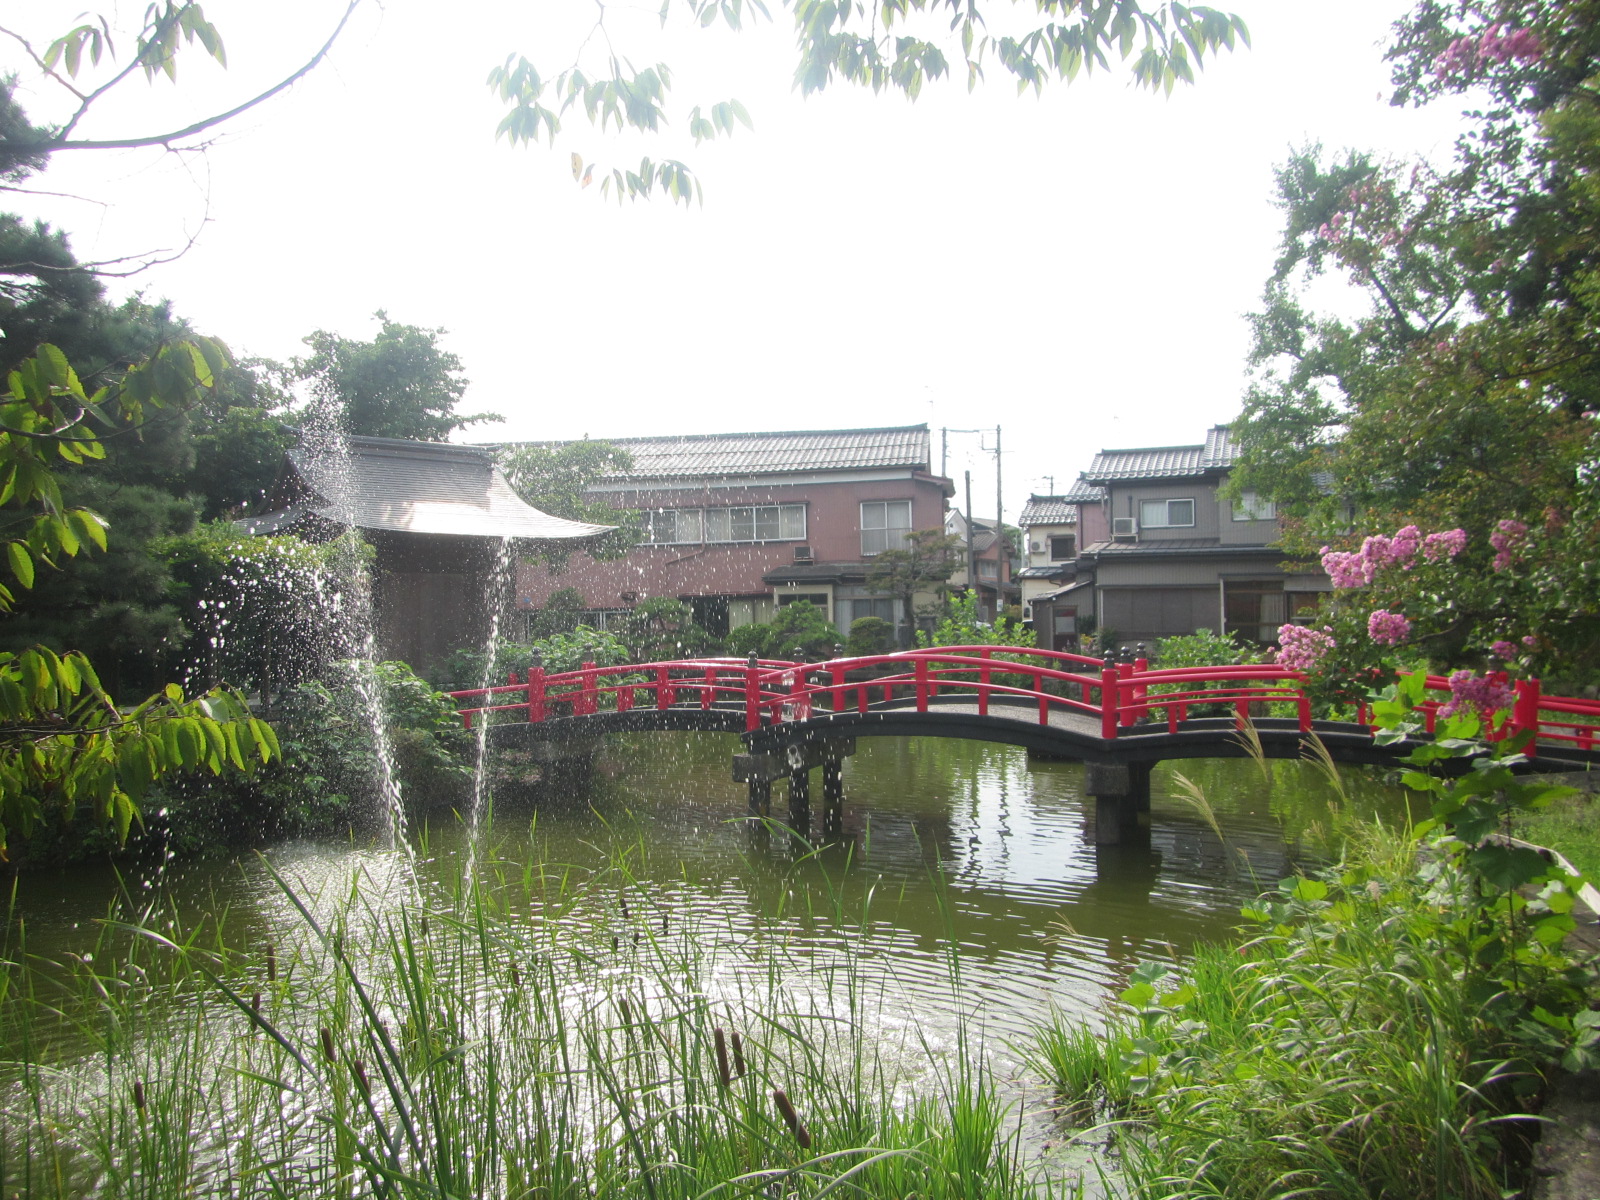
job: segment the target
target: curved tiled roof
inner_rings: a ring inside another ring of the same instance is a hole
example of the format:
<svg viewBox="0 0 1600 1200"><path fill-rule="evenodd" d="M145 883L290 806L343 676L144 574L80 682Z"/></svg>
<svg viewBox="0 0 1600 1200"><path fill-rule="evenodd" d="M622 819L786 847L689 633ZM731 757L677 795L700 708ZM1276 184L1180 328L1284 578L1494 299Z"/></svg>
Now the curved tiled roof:
<svg viewBox="0 0 1600 1200"><path fill-rule="evenodd" d="M1024 527L1047 524L1068 524L1077 522L1077 505L1060 496L1042 496L1030 495L1018 519L1018 525Z"/></svg>
<svg viewBox="0 0 1600 1200"><path fill-rule="evenodd" d="M241 523L249 532L272 533L308 515L361 529L492 538L569 541L597 536L613 527L566 520L530 506L516 494L494 463L492 453L483 448L383 438L351 437L347 454L336 448L319 451L303 447L289 452L290 464L310 495L291 508Z"/></svg>
<svg viewBox="0 0 1600 1200"><path fill-rule="evenodd" d="M627 478L637 479L738 477L757 474L900 467L929 472L931 459L931 439L927 425L860 429L708 434L598 439L627 451L635 463Z"/></svg>
<svg viewBox="0 0 1600 1200"><path fill-rule="evenodd" d="M1237 459L1237 451L1231 440L1228 427L1219 425L1207 431L1206 441L1199 445L1154 447L1100 451L1082 477L1085 482L1098 483L1136 479L1171 478L1201 475L1205 472L1230 468Z"/></svg>

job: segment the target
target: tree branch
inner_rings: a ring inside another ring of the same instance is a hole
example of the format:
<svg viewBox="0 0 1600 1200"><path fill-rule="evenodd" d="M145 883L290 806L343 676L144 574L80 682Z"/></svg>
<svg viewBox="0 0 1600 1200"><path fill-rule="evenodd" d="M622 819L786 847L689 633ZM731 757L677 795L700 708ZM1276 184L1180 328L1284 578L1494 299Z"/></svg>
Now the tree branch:
<svg viewBox="0 0 1600 1200"><path fill-rule="evenodd" d="M64 135L84 113L82 109L56 138L32 144L10 143L6 149L19 155L50 154L64 150L128 149L155 146L167 146L224 123L255 107L288 88L313 70L328 54L362 0L350 0L335 30L316 53L297 70L272 87L235 107L177 130L162 134L120 139L90 140L66 140ZM91 95L85 106L123 78L137 64L136 60L112 81Z"/></svg>

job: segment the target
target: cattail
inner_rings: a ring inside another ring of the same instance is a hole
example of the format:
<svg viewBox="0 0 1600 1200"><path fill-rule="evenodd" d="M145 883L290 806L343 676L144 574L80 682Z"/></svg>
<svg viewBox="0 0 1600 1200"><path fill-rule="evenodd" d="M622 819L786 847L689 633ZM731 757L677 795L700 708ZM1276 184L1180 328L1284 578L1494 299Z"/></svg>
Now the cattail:
<svg viewBox="0 0 1600 1200"><path fill-rule="evenodd" d="M252 993L251 1004L252 1012L259 1014L261 1002L261 993L258 991Z"/></svg>
<svg viewBox="0 0 1600 1200"><path fill-rule="evenodd" d="M361 1059L353 1059L352 1064L352 1071L361 1094L365 1097L370 1096L370 1084Z"/></svg>
<svg viewBox="0 0 1600 1200"><path fill-rule="evenodd" d="M624 920L631 920L630 910L624 893L619 893L619 903L621 912Z"/></svg>
<svg viewBox="0 0 1600 1200"><path fill-rule="evenodd" d="M515 961L512 961L510 965L510 977L513 988L521 989L521 978L519 969Z"/></svg>
<svg viewBox="0 0 1600 1200"><path fill-rule="evenodd" d="M624 998L619 1001L619 1007L624 1025L631 1025L631 1012L629 1002Z"/></svg>
<svg viewBox="0 0 1600 1200"><path fill-rule="evenodd" d="M732 1050L736 1073L737 1077L743 1077L747 1070L742 1048L742 1039L739 1031L733 1031L732 1036Z"/></svg>
<svg viewBox="0 0 1600 1200"><path fill-rule="evenodd" d="M270 943L266 945L265 964L268 982L276 982L277 976L277 960L275 946Z"/></svg>
<svg viewBox="0 0 1600 1200"><path fill-rule="evenodd" d="M420 918L419 927L421 936L425 939L429 936L429 922L428 917L424 916Z"/></svg>
<svg viewBox="0 0 1600 1200"><path fill-rule="evenodd" d="M614 954L618 951L619 945L619 939L617 936L613 935L611 939L611 948Z"/></svg>
<svg viewBox="0 0 1600 1200"><path fill-rule="evenodd" d="M146 1106L145 1095L143 1084L139 1081L135 1081L132 1086L132 1099L136 1110L143 1112Z"/></svg>
<svg viewBox="0 0 1600 1200"><path fill-rule="evenodd" d="M713 1032L715 1053L717 1061L718 1072L721 1084L725 1088L730 1087L732 1080L725 1037L723 1029L719 1027L714 1027Z"/></svg>
<svg viewBox="0 0 1600 1200"><path fill-rule="evenodd" d="M663 914L661 922L663 936L668 933L669 925L669 917L665 914Z"/></svg>
<svg viewBox="0 0 1600 1200"><path fill-rule="evenodd" d="M773 1097L781 1116L802 1149L808 1150L812 1147L809 1133L786 1094L781 1090L774 1090Z"/></svg>
<svg viewBox="0 0 1600 1200"><path fill-rule="evenodd" d="M320 1038L322 1050L327 1061L332 1064L336 1059L333 1035L329 1027L323 1026L320 1030Z"/></svg>

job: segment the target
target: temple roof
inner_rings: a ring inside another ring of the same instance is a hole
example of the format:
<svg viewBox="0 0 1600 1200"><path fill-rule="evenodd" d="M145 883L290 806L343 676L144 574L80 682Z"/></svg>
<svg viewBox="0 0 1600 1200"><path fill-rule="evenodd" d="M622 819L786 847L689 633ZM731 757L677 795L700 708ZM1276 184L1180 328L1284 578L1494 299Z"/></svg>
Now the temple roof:
<svg viewBox="0 0 1600 1200"><path fill-rule="evenodd" d="M596 537L614 528L555 517L527 504L514 491L486 448L373 437L350 437L347 455L337 447L322 449L304 445L289 452L294 502L272 513L238 522L249 533L274 533L291 528L308 517L367 530L504 539L572 541Z"/></svg>

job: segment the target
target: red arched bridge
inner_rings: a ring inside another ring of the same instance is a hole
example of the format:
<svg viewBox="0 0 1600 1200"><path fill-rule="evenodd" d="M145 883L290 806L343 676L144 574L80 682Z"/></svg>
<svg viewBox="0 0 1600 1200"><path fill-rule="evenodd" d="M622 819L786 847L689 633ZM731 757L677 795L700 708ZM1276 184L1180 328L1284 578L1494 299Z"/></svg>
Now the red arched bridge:
<svg viewBox="0 0 1600 1200"><path fill-rule="evenodd" d="M809 810L808 771L821 765L829 814L835 816L841 795L841 765L859 736L927 736L977 739L1027 747L1033 753L1087 763L1086 790L1099 800L1101 840L1117 840L1116 830L1147 808L1149 767L1165 759L1245 756L1302 757L1314 734L1337 762L1393 763L1411 744L1377 745L1366 723L1313 720L1304 672L1268 665L1240 664L1153 670L1145 660L1118 663L1062 652L1013 647L953 646L819 662L717 658L678 660L550 673L537 667L501 686L450 692L469 728L485 721L493 743L531 745L542 760L592 753L599 737L609 732L660 730L732 732L742 736L748 752L734 757L735 778L748 782L752 812L766 813L773 779L789 779L791 814ZM1535 731L1525 752L1540 770L1586 769L1599 763L1600 701L1542 695L1538 680L1518 680L1511 714L1493 737ZM1447 680L1430 675L1422 711L1428 733L1450 696Z"/></svg>

